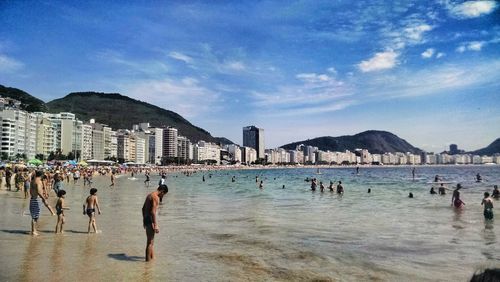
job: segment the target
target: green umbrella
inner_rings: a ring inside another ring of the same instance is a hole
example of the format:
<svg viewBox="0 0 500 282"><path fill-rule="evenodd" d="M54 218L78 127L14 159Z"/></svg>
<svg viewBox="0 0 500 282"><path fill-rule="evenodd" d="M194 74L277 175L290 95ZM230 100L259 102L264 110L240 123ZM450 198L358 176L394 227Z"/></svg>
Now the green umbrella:
<svg viewBox="0 0 500 282"><path fill-rule="evenodd" d="M29 160L28 163L29 164L39 166L37 165L41 165L44 163L40 160L38 159L31 159L33 160Z"/></svg>

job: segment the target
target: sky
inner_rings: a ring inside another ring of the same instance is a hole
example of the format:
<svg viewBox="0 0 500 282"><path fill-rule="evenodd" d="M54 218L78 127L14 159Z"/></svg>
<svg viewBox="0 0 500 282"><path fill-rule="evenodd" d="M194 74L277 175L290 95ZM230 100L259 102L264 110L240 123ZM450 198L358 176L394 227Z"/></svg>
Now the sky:
<svg viewBox="0 0 500 282"><path fill-rule="evenodd" d="M500 1L362 1L341 0L283 1L18 1L2 0L0 4L0 84L21 89L47 102L78 91L117 92L177 112L194 124L207 130L214 136L224 136L237 143L242 144L242 127L252 125L265 129L266 147L273 148L292 142L323 136L351 135L367 130L385 130L393 133L424 150L438 152L445 150L453 142L461 149L472 150L484 147L500 137Z"/></svg>

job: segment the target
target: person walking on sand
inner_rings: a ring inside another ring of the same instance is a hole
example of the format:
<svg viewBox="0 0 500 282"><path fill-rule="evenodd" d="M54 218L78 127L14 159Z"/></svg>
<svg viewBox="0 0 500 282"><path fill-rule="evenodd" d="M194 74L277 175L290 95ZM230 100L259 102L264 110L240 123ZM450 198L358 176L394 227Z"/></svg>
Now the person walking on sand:
<svg viewBox="0 0 500 282"><path fill-rule="evenodd" d="M168 193L168 189L167 185L159 185L157 190L147 195L146 199L142 208L143 221L143 225L145 229L147 238L145 254L145 260L148 261L154 259L154 237L156 233L160 232L157 219L157 211L159 204L162 200L163 196Z"/></svg>
<svg viewBox="0 0 500 282"><path fill-rule="evenodd" d="M98 189L94 188L90 188L90 195L87 197L85 202L83 206L83 212L84 216L85 214L89 217L88 232L90 235L90 229L92 225L95 234L96 232L97 234L97 228L96 224L95 215L96 207L99 215L100 215L101 211L98 203L98 199L96 195Z"/></svg>
<svg viewBox="0 0 500 282"><path fill-rule="evenodd" d="M41 179L43 172L39 170L40 171L36 171L34 179L31 183L30 188L30 203L29 208L32 219L31 224L31 234L34 236L40 235L37 231L37 226L38 220L40 216L41 210L41 206L40 202L42 202L45 206L50 211L52 215L56 215L52 209L43 195L43 185Z"/></svg>

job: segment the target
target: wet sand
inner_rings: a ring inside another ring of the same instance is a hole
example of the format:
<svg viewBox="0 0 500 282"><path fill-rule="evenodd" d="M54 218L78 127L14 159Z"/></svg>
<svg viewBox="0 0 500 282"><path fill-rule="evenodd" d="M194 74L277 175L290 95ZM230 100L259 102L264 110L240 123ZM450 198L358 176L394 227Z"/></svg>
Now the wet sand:
<svg viewBox="0 0 500 282"><path fill-rule="evenodd" d="M258 172L265 185L263 190L256 188L254 171L212 172L214 176L203 183L199 174L188 177L179 174L168 178L170 191L160 209L159 216L160 231L155 240L156 261L144 263L145 234L142 225L141 209L145 197L158 181L158 175L151 178L152 187L143 187L143 174L132 180L126 175L118 176L116 188L108 188L110 177L95 177L93 186L97 188L103 214L97 217L98 228L103 232L99 234L87 234L88 217L82 214L82 204L88 193L88 187L83 188L83 183L64 185L67 192L66 205L72 209L66 212L65 234L59 235L54 234L56 219L44 208L40 222L41 236L35 237L29 236L30 220L27 200L22 199L22 192L0 191L0 237L1 263L0 281L70 280L125 281L315 281L415 281L466 281L477 267L497 266L500 259L497 238L500 234L496 222L484 225L480 204L481 191L464 192L467 209L459 214L449 207L450 195L443 198L427 196L428 185L420 183L401 184L400 175L404 172L378 170L358 176L351 176L351 171L325 170L321 178L335 178L344 172L347 193L343 198L331 193L311 193L303 179L312 173L306 170L275 170ZM410 203L406 197L408 189L413 189L416 199ZM372 194L366 199L366 189L372 186ZM54 207L56 198L52 195L49 203ZM229 180L234 173L237 177L235 184ZM492 168L491 176L498 172L498 168ZM284 192L281 188L282 182L287 186Z"/></svg>

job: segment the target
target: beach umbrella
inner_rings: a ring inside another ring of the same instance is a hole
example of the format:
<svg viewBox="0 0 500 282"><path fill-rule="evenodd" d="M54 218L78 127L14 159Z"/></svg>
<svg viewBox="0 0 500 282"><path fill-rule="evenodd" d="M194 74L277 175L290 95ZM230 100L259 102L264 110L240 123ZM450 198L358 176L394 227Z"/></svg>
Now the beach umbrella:
<svg viewBox="0 0 500 282"><path fill-rule="evenodd" d="M88 163L82 160L82 161L79 162L78 165L83 166L88 166Z"/></svg>
<svg viewBox="0 0 500 282"><path fill-rule="evenodd" d="M77 164L78 163L74 160L69 160L68 163L70 165L76 166Z"/></svg>
<svg viewBox="0 0 500 282"><path fill-rule="evenodd" d="M28 164L33 165L40 165L44 163L40 160L38 159L37 159L32 159L28 161Z"/></svg>

